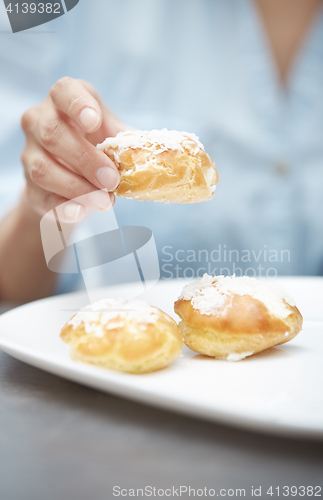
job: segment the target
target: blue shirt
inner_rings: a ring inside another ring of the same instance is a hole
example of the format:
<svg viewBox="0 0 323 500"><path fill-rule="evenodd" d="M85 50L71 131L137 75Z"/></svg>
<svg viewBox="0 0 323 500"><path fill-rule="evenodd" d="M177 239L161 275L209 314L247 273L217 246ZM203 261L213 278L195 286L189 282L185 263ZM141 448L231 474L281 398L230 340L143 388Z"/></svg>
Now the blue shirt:
<svg viewBox="0 0 323 500"><path fill-rule="evenodd" d="M91 81L107 103L126 122L142 130L163 127L197 133L218 168L220 179L213 201L191 205L171 205L118 199L114 209L119 225L142 225L152 229L158 249L163 278L185 277L191 278L209 271L214 274L287 275L323 275L323 10L316 20L295 60L285 89L280 83L260 18L251 0L137 0L107 1L82 2L68 14L42 27L19 34L0 34L0 105L1 109L0 132L1 177L0 206L3 213L13 201L22 183L19 155L24 143L19 127L20 118L25 109L41 101L55 81L66 74ZM102 220L95 215L81 225L78 231L84 235ZM59 289L73 289L76 285L75 276L64 276ZM8 29L4 15L1 11L0 30Z"/></svg>

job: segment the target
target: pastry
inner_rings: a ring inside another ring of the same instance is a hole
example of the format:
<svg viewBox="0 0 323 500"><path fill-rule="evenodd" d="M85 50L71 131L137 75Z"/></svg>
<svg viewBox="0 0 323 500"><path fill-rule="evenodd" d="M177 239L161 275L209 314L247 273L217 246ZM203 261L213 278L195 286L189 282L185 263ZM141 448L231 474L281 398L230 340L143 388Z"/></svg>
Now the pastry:
<svg viewBox="0 0 323 500"><path fill-rule="evenodd" d="M170 364L180 355L183 343L176 322L169 316L158 308L150 306L144 302L139 300L126 301L111 299L106 299L84 309L76 314L62 327L60 335L61 339L70 346L70 354L73 359L82 361L115 370L133 373L140 373L149 372L163 368Z"/></svg>
<svg viewBox="0 0 323 500"><path fill-rule="evenodd" d="M229 277L219 276L213 277L205 274L202 279L185 286L179 298L175 304L175 312L180 316L181 320L179 327L184 339L184 343L191 349L197 352L209 356L234 361L239 360L273 346L283 344L294 338L302 330L302 316L292 300L283 291L271 284L254 278L245 277Z"/></svg>
<svg viewBox="0 0 323 500"><path fill-rule="evenodd" d="M116 196L140 200L145 200L168 203L194 203L209 200L213 197L218 178L218 174L214 164L205 151L197 136L184 132L172 131L164 130L140 131L134 130L119 133L116 137L107 138L102 144L97 145L116 165L120 173L121 181L115 192Z"/></svg>

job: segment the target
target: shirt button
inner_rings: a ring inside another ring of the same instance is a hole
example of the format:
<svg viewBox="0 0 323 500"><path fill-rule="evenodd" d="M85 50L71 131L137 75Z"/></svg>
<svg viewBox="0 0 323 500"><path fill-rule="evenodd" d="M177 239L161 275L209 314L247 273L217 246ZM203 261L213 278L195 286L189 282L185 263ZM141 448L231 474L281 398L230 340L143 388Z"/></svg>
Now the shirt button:
<svg viewBox="0 0 323 500"><path fill-rule="evenodd" d="M287 163L283 162L277 162L274 166L274 173L275 171L276 175L283 176L287 175L289 172L289 167Z"/></svg>

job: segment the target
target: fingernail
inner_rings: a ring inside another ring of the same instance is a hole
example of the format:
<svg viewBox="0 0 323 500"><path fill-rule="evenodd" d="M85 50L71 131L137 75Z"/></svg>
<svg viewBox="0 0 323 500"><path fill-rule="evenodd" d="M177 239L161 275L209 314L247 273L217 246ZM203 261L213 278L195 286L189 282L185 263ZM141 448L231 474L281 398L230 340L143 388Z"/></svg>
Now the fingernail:
<svg viewBox="0 0 323 500"><path fill-rule="evenodd" d="M78 204L71 201L72 202L67 202L64 207L64 213L66 217L72 221L77 221L80 215L80 214L82 207L82 206Z"/></svg>
<svg viewBox="0 0 323 500"><path fill-rule="evenodd" d="M99 124L100 120L100 116L98 112L91 108L84 108L80 114L80 121L83 127L89 132L90 132Z"/></svg>
<svg viewBox="0 0 323 500"><path fill-rule="evenodd" d="M110 191L114 190L119 184L120 182L120 176L117 170L113 168L107 167L101 167L97 172L97 179L98 181L101 185L102 186Z"/></svg>
<svg viewBox="0 0 323 500"><path fill-rule="evenodd" d="M90 193L90 198L92 203L100 209L104 210L108 210L112 207L112 203L110 195L107 192L103 191L97 191Z"/></svg>

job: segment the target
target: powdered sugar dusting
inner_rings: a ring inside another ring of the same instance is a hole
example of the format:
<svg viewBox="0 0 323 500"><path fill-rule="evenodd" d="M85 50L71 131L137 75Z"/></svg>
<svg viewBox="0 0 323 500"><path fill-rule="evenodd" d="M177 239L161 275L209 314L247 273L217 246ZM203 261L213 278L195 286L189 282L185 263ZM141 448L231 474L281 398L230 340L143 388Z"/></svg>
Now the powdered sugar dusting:
<svg viewBox="0 0 323 500"><path fill-rule="evenodd" d="M97 145L97 148L104 151L113 150L116 151L112 151L116 160L120 163L120 154L127 149L132 149L141 148L150 151L154 151L154 154L159 154L168 150L177 150L184 151L183 144L188 141L195 147L193 154L197 154L200 150L204 151L204 148L196 135L192 133L182 132L172 130L170 131L165 128L161 130L144 131L134 130L120 132L114 137L109 137L102 143Z"/></svg>
<svg viewBox="0 0 323 500"><path fill-rule="evenodd" d="M158 319L160 315L157 309L140 300L133 300L125 301L121 299L105 299L88 306L74 316L68 323L75 331L83 322L86 333L94 333L95 336L102 337L103 333L102 327L108 329L112 329L124 326L124 320L133 321L146 325L150 323L155 323Z"/></svg>
<svg viewBox="0 0 323 500"><path fill-rule="evenodd" d="M184 287L179 299L187 300L191 301L193 308L199 310L201 314L206 315L216 314L224 305L228 297L235 295L248 295L263 302L269 311L274 315L280 318L285 318L291 313L284 302L285 301L292 306L295 305L293 300L289 297L279 288L270 283L266 283L256 279L245 276L241 277L229 276L219 276L213 277L204 273L203 278Z"/></svg>

